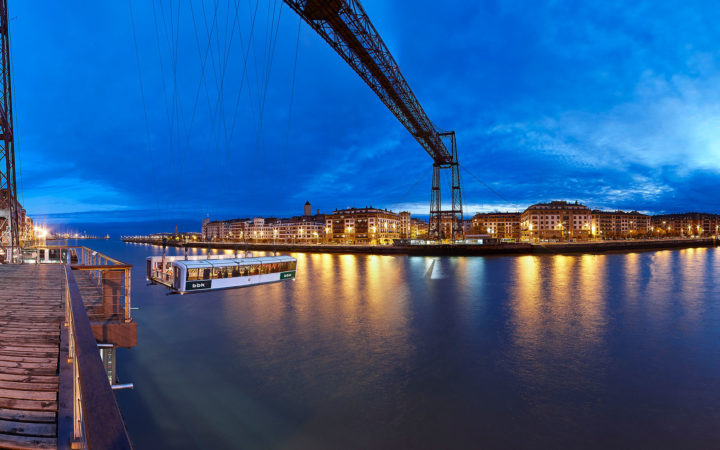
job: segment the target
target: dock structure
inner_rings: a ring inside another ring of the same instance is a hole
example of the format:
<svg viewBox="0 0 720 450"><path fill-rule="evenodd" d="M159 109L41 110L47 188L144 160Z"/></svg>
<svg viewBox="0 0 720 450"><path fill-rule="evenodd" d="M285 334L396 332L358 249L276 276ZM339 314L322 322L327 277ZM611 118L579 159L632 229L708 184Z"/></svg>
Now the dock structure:
<svg viewBox="0 0 720 450"><path fill-rule="evenodd" d="M25 264L0 265L0 448L39 449L109 448L126 449L132 447L112 390L116 379L115 348L136 346L137 326L130 316L130 266L84 247L55 249L33 249L24 256Z"/></svg>
<svg viewBox="0 0 720 450"><path fill-rule="evenodd" d="M62 265L0 265L0 448L57 448L57 422L59 383L58 371L61 327L64 321L64 295L65 275Z"/></svg>

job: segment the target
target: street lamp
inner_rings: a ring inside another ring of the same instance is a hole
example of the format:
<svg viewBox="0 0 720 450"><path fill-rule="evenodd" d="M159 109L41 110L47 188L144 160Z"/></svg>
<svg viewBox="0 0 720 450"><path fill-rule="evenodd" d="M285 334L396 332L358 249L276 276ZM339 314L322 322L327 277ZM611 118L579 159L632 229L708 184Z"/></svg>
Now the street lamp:
<svg viewBox="0 0 720 450"><path fill-rule="evenodd" d="M529 223L528 228L529 226L530 236L530 241L532 244L533 240L533 224L531 223Z"/></svg>

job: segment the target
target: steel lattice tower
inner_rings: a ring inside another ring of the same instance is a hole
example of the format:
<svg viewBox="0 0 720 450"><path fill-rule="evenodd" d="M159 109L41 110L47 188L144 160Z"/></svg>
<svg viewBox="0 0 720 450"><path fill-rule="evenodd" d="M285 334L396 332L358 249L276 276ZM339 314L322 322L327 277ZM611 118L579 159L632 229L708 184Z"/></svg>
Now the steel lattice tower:
<svg viewBox="0 0 720 450"><path fill-rule="evenodd" d="M319 34L358 74L413 136L433 160L433 176L430 211L430 237L436 239L448 238L455 239L463 235L463 221L461 187L457 151L454 132L439 131L430 120L401 73L397 64L358 0L284 0L295 12ZM451 170L452 208L443 211L441 199L441 170ZM443 237L443 219L449 222L449 232ZM450 148L443 142L449 140Z"/></svg>
<svg viewBox="0 0 720 450"><path fill-rule="evenodd" d="M10 54L9 27L7 9L7 0L0 0L0 90L0 206L0 242L4 248L10 248L10 261L15 263L19 259L20 241L19 216L19 204L17 200L17 190L15 168L14 141L12 119L12 100Z"/></svg>

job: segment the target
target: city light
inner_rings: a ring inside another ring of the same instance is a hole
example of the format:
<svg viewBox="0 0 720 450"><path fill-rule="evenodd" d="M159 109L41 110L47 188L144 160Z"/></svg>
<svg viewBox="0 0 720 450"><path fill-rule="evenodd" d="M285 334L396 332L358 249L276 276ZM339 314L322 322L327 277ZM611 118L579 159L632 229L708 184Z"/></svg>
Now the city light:
<svg viewBox="0 0 720 450"><path fill-rule="evenodd" d="M627 239L655 239L679 235L701 237L705 230L718 232L720 217L710 214L673 214L654 216L638 212L592 210L578 202L554 201L533 205L522 211L512 212L478 213L471 219L464 219L461 231L467 236L482 234L489 235L483 243L536 242L585 241ZM196 240L219 241L237 241L291 243L312 241L317 244L378 245L394 245L413 244L407 241L427 237L431 227L427 220L411 218L408 212L399 213L370 207L336 210L331 214L285 218L271 218L255 217L251 219L209 222L201 237L191 238ZM449 232L449 222L442 221L440 234ZM228 232L229 226L234 231ZM246 232L239 231L240 227Z"/></svg>
<svg viewBox="0 0 720 450"><path fill-rule="evenodd" d="M44 228L40 227L34 227L35 234L36 238L41 239L43 240L47 238L48 234L48 230Z"/></svg>

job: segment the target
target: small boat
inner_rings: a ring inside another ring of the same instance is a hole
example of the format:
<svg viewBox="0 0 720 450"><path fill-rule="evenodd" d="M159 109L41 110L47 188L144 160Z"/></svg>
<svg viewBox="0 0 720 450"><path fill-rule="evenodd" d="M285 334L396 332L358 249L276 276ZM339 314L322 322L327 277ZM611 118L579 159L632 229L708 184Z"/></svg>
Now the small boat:
<svg viewBox="0 0 720 450"><path fill-rule="evenodd" d="M284 256L250 257L238 258L225 255L194 255L192 256L160 256L148 257L146 263L146 279L152 283L163 285L174 292L182 294L215 290L237 288L289 280L295 280L298 261L294 257Z"/></svg>

